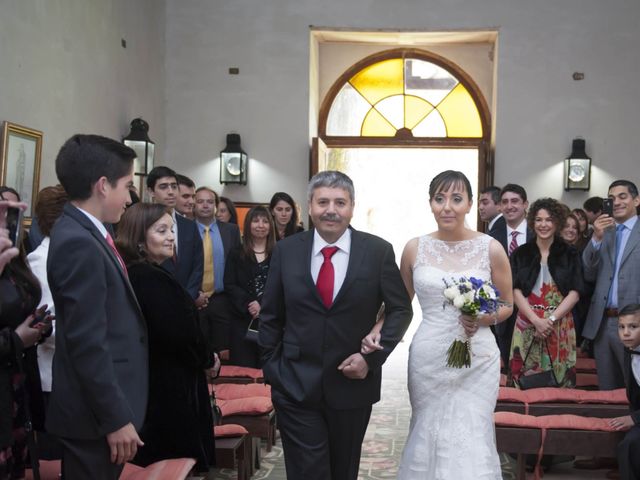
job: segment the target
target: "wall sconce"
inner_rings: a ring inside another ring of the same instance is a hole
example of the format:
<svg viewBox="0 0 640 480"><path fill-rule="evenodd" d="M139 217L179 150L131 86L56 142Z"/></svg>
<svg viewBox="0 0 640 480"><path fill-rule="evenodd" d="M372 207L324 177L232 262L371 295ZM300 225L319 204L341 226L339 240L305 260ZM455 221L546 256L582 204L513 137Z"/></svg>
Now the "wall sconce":
<svg viewBox="0 0 640 480"><path fill-rule="evenodd" d="M134 161L134 174L139 175L147 175L154 167L154 159L155 143L151 141L148 135L149 128L149 124L141 118L136 118L129 123L131 128L128 135L123 138L123 143L133 149L136 153L137 157Z"/></svg>
<svg viewBox="0 0 640 480"><path fill-rule="evenodd" d="M575 138L572 143L572 151L569 157L564 160L564 188L566 191L575 190L584 190L586 191L590 189L591 159L585 152L585 139Z"/></svg>
<svg viewBox="0 0 640 480"><path fill-rule="evenodd" d="M226 138L227 145L225 149L220 152L220 184L236 184L247 185L247 170L248 156L242 149L240 144L241 140L239 134L228 134Z"/></svg>

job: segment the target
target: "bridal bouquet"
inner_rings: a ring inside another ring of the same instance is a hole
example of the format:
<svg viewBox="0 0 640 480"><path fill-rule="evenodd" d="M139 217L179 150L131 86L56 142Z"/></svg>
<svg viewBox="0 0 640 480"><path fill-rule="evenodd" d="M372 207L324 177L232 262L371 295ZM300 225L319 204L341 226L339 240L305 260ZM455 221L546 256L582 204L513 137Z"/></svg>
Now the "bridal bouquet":
<svg viewBox="0 0 640 480"><path fill-rule="evenodd" d="M499 293L495 286L491 283L482 279L461 277L457 280L452 278L450 283L443 279L445 286L443 293L445 300L443 304L443 308L448 304L452 305L462 313L475 318L480 314L491 314L496 312L500 306ZM447 366L455 368L470 367L471 357L470 338L466 336L465 340L455 339L447 351Z"/></svg>

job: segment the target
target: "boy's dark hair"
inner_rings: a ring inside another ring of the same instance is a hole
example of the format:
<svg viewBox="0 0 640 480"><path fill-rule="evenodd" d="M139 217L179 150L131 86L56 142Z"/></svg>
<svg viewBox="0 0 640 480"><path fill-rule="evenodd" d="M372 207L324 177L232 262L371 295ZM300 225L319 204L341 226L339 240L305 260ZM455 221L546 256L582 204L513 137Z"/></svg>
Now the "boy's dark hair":
<svg viewBox="0 0 640 480"><path fill-rule="evenodd" d="M106 177L109 183L114 187L119 179L131 173L133 162L136 154L134 150L115 140L97 135L76 134L66 141L59 151L55 163L57 177L71 200L85 200L91 197L93 185L102 177Z"/></svg>
<svg viewBox="0 0 640 480"><path fill-rule="evenodd" d="M500 203L500 198L501 190L499 187L495 186L488 186L481 190L480 194L484 194L489 193L491 197L494 204L496 204Z"/></svg>
<svg viewBox="0 0 640 480"><path fill-rule="evenodd" d="M521 186L517 184L509 183L503 187L500 193L500 199L506 192L511 192L516 194L521 197L522 201L525 202L527 201L527 194L525 189Z"/></svg>
<svg viewBox="0 0 640 480"><path fill-rule="evenodd" d="M640 313L640 304L634 303L625 306L621 309L619 311L618 315L621 316L632 315Z"/></svg>
<svg viewBox="0 0 640 480"><path fill-rule="evenodd" d="M167 177L172 177L176 178L176 183L178 180L178 176L176 172L168 167L163 166L159 166L152 169L149 173L147 177L147 189L154 190L157 182L160 178Z"/></svg>
<svg viewBox="0 0 640 480"><path fill-rule="evenodd" d="M189 188L195 188L195 184L190 178L180 174L176 174L176 178L178 185L183 185Z"/></svg>
<svg viewBox="0 0 640 480"><path fill-rule="evenodd" d="M602 197L596 196L587 199L583 204L584 210L594 213L602 212L603 206L603 201Z"/></svg>

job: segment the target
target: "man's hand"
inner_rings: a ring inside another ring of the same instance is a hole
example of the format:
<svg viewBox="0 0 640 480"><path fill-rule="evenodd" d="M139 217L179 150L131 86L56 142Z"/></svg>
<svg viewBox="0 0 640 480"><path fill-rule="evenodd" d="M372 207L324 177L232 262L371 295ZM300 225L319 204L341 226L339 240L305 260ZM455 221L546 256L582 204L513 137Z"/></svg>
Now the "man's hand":
<svg viewBox="0 0 640 480"><path fill-rule="evenodd" d="M607 423L618 431L625 431L630 429L635 425L630 415L609 419L611 420Z"/></svg>
<svg viewBox="0 0 640 480"><path fill-rule="evenodd" d="M604 234L605 230L611 228L615 228L615 220L607 214L601 214L593 223L593 238L598 242L602 241Z"/></svg>
<svg viewBox="0 0 640 480"><path fill-rule="evenodd" d="M199 291L199 295L195 300L195 304L198 310L200 310L208 306L208 297L201 291Z"/></svg>
<svg viewBox="0 0 640 480"><path fill-rule="evenodd" d="M129 423L114 432L107 434L107 442L110 448L110 458L111 462L121 465L134 458L137 452L137 448L144 445L132 424Z"/></svg>
<svg viewBox="0 0 640 480"><path fill-rule="evenodd" d="M218 377L220 371L221 365L221 363L218 354L214 352L214 365L208 369L205 370L205 375L206 373L207 380L209 383L214 379Z"/></svg>
<svg viewBox="0 0 640 480"><path fill-rule="evenodd" d="M352 379L364 379L367 375L369 371L368 365L363 356L359 352L351 355L347 358L338 366L338 370L342 372L345 377Z"/></svg>

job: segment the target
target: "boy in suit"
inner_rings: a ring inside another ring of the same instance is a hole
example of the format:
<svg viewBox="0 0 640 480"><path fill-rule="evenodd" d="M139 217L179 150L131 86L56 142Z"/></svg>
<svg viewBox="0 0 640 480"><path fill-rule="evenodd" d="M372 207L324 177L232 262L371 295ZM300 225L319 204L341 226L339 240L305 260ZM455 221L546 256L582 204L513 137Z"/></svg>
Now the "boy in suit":
<svg viewBox="0 0 640 480"><path fill-rule="evenodd" d="M628 430L624 440L618 445L618 460L621 478L625 480L640 480L640 349L640 304L629 304L620 310L618 320L618 331L619 337L624 346L624 365L627 381L627 394L630 406L630 414L622 417L611 419L610 424L618 430Z"/></svg>
<svg viewBox="0 0 640 480"><path fill-rule="evenodd" d="M104 223L117 223L130 200L129 189L133 183L133 161L136 155L134 151L117 141L96 135L75 135L63 145L56 159L56 173L70 199L51 233L47 267L48 279L56 311L56 352L53 362L53 380L46 425L48 431L59 437L63 447L62 471L64 480L93 479L117 480L125 462L132 459L142 442L137 433L143 423L147 401L148 379L148 356L146 324L128 280L125 266Z"/></svg>

